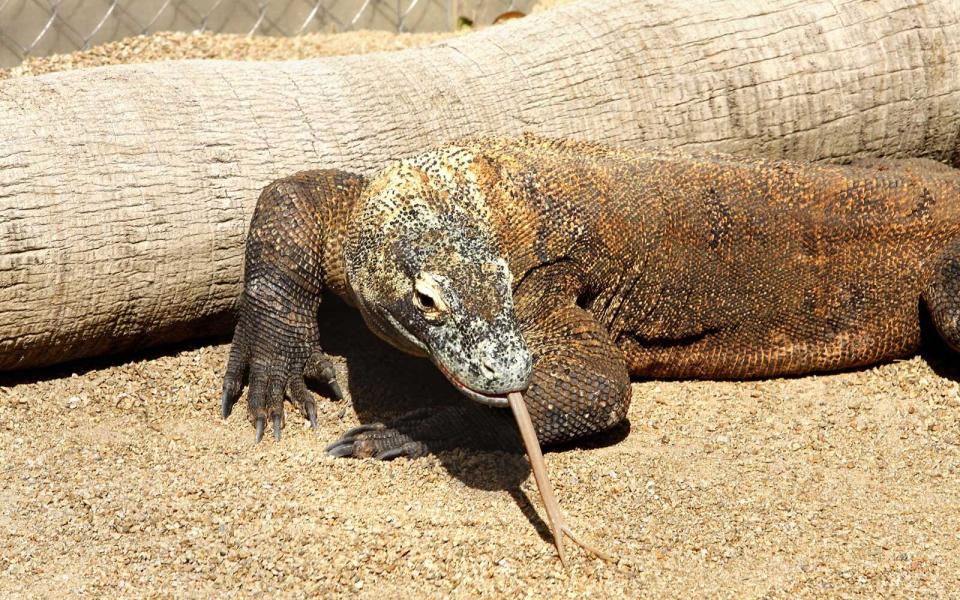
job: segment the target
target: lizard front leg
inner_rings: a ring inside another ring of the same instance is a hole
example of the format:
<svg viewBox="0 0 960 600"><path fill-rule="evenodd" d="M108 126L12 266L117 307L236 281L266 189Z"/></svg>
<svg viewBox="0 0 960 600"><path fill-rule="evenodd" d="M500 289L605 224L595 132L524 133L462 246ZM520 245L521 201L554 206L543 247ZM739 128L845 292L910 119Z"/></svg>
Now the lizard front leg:
<svg viewBox="0 0 960 600"><path fill-rule="evenodd" d="M530 317L529 323L522 322L525 338L534 353L534 374L524 397L541 444L548 445L574 440L609 429L624 420L631 398L630 380L622 351L614 345L605 329L586 311L572 303Z"/></svg>
<svg viewBox="0 0 960 600"><path fill-rule="evenodd" d="M587 311L576 304L576 299L585 289L584 278L574 262L560 261L537 268L525 276L515 294L516 314L526 341L534 352L536 369L524 398L541 444L546 445L573 440L606 430L618 424L625 418L631 398L631 386L625 358L621 350L613 343L607 330Z"/></svg>
<svg viewBox="0 0 960 600"><path fill-rule="evenodd" d="M343 396L333 377L332 365L320 347L318 339L317 313L324 289L341 293L346 285L338 252L349 213L364 184L360 176L333 170L303 172L274 182L263 190L255 210L246 242L244 288L239 303L239 320L235 331L223 384L222 415L228 418L243 389L249 382L248 414L256 429L256 440L261 440L266 422L272 423L274 436L279 439L284 417L283 398L288 397L315 426L316 408L311 394L304 385L304 376L325 380L335 396Z"/></svg>

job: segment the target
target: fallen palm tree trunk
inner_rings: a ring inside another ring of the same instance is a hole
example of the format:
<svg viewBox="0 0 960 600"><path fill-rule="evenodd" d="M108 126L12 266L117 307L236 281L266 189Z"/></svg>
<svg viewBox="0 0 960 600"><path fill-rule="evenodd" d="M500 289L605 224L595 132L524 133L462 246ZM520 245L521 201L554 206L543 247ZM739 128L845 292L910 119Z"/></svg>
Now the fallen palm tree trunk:
<svg viewBox="0 0 960 600"><path fill-rule="evenodd" d="M273 179L306 168L333 167L368 173L388 160L467 134L532 132L632 146L648 144L809 159L842 159L863 156L926 156L950 161L956 157L960 132L960 6L953 0L820 1L768 0L680 3L663 0L580 2L427 48L391 53L279 63L196 61L111 67L0 81L0 370L19 369L227 330L240 285L244 235L260 188Z"/></svg>

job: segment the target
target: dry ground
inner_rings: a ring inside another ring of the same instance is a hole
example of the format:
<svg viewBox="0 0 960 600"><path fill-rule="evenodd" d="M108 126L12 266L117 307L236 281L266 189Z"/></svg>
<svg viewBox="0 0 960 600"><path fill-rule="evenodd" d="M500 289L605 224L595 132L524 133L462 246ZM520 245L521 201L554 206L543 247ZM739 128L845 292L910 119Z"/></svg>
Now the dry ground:
<svg viewBox="0 0 960 600"><path fill-rule="evenodd" d="M252 444L253 432L240 411L226 423L218 417L218 391L227 345L205 346L113 365L99 363L7 381L0 392L0 597L137 597L292 596L464 597L663 596L779 597L850 596L960 597L960 391L947 352L846 374L753 382L636 382L628 426L588 445L546 455L560 501L575 527L621 558L614 566L575 553L570 572L562 572L542 522L539 498L523 456L454 452L415 461L378 462L327 458L321 448L357 422L388 417L427 403L462 402L430 364L387 348L366 331L359 318L340 307L324 314L325 344L341 357L341 385L350 389L355 403L323 403L318 433L291 417L281 443Z"/></svg>
<svg viewBox="0 0 960 600"><path fill-rule="evenodd" d="M575 528L621 558L611 566L574 552L571 571L562 572L540 517L540 501L523 456L454 452L422 460L385 463L330 459L321 448L357 422L384 419L430 402L462 402L430 365L384 347L343 307L324 314L326 347L343 357L340 375L355 404L322 403L320 430L315 434L291 417L282 442L255 445L241 409L228 423L218 417L218 395L227 346L198 347L116 363L91 363L0 380L0 597L251 597L266 592L272 597L557 597L591 595L599 597L787 597L886 596L960 598L960 389L955 356L944 353L845 374L753 382L636 382L628 426L585 446L549 453L546 459L561 503ZM31 61L18 75L115 62L184 57L272 58L297 57L427 43L431 38L382 39L376 36L285 41L177 34L130 40L71 56Z"/></svg>
<svg viewBox="0 0 960 600"><path fill-rule="evenodd" d="M256 60L289 60L338 55L359 54L424 46L457 35L449 33L396 34L383 31L357 31L338 34L324 34L314 33L288 38L205 33L163 32L148 36L131 37L93 47L87 50L68 54L29 58L19 66L6 70L0 69L0 80L10 77L40 75L53 72L108 65L189 59Z"/></svg>

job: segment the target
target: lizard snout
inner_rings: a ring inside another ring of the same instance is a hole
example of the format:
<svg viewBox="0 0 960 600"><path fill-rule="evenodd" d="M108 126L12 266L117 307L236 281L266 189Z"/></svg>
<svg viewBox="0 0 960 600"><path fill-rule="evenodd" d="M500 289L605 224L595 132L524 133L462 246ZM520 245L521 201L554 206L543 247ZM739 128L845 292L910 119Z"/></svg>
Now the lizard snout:
<svg viewBox="0 0 960 600"><path fill-rule="evenodd" d="M442 352L431 351L431 358L441 371L461 393L478 402L492 406L501 407L508 406L507 394L526 390L530 382L533 366L532 356L520 332L515 327L474 328L474 336L481 339L472 343L449 344L445 347L455 346L455 351Z"/></svg>
<svg viewBox="0 0 960 600"><path fill-rule="evenodd" d="M477 347L477 360L479 374L476 389L487 394L505 394L510 392L523 390L527 388L532 372L532 358L525 344L519 335L511 335L500 339L482 342Z"/></svg>
<svg viewBox="0 0 960 600"><path fill-rule="evenodd" d="M484 357L481 361L481 370L483 375L489 378L494 378L497 374L495 362Z"/></svg>

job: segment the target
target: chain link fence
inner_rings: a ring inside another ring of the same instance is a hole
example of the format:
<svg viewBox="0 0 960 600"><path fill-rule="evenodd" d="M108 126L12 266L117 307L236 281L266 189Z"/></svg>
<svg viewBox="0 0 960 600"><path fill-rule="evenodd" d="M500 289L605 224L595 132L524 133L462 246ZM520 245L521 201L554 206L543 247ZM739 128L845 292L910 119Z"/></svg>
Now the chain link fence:
<svg viewBox="0 0 960 600"><path fill-rule="evenodd" d="M253 35L289 36L312 32L331 32L361 29L381 29L398 31L442 31L454 29L460 19L468 19L478 25L489 24L497 15L514 10L527 12L536 0L0 0L0 68L15 66L27 57L71 52L125 37L164 31L204 31Z"/></svg>

